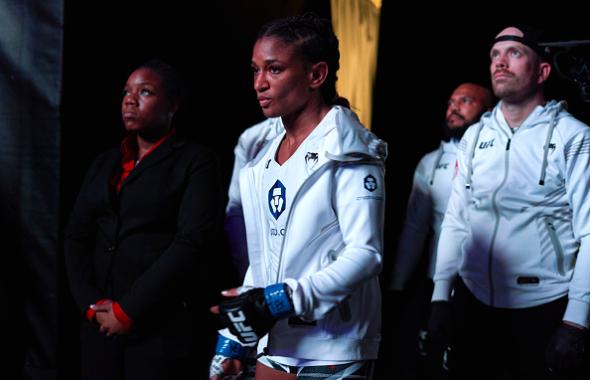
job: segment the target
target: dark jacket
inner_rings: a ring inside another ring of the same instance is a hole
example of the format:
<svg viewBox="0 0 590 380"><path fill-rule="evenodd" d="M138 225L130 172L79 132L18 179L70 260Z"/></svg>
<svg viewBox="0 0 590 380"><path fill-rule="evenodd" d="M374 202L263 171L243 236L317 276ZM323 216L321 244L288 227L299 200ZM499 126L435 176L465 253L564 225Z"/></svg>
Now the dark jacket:
<svg viewBox="0 0 590 380"><path fill-rule="evenodd" d="M216 234L222 215L221 194L218 177L218 166L213 154L203 147L173 135L141 161L125 180L118 195L112 183L114 174L121 170L121 154L118 148L105 152L96 159L88 171L72 213L66 233L65 245L66 267L72 293L81 312L85 312L90 305L101 299L106 298L119 302L122 308L137 324L170 314L177 308L186 308L198 287L207 281L210 241Z"/></svg>

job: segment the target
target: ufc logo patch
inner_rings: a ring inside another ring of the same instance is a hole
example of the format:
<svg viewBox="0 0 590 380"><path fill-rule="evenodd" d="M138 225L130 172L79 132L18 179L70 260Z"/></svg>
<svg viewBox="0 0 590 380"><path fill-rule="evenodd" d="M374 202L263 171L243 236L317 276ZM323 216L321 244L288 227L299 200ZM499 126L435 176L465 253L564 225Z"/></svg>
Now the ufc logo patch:
<svg viewBox="0 0 590 380"><path fill-rule="evenodd" d="M479 146L479 149L486 149L494 146L494 140L496 139L492 139L488 141L481 142Z"/></svg>
<svg viewBox="0 0 590 380"><path fill-rule="evenodd" d="M259 339L258 337L251 327L246 324L246 318L242 310L232 311L227 313L228 318L232 323L242 338L245 343L251 343L255 342Z"/></svg>

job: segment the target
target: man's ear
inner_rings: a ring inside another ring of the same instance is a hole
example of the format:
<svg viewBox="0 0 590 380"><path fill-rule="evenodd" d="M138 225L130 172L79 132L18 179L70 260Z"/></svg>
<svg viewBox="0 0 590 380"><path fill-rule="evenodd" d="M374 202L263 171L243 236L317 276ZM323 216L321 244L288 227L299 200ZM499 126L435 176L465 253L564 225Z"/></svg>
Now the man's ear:
<svg viewBox="0 0 590 380"><path fill-rule="evenodd" d="M328 73L328 66L326 62L322 61L311 65L309 72L310 85L310 89L316 89L320 88L325 81L327 77Z"/></svg>
<svg viewBox="0 0 590 380"><path fill-rule="evenodd" d="M549 63L545 62L541 62L539 65L538 78L537 80L539 84L544 83L548 78L551 72L551 66Z"/></svg>

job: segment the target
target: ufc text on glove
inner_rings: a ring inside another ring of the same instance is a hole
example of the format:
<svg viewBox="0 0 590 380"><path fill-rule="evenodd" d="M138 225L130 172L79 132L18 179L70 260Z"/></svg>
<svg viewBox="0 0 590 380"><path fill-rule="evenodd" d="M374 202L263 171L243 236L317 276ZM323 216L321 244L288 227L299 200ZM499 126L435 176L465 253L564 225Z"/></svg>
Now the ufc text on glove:
<svg viewBox="0 0 590 380"><path fill-rule="evenodd" d="M270 331L276 321L280 319L285 318L293 314L294 308L289 293L287 285L283 283L269 285L265 288L255 288L244 293L232 299L222 302L219 306L221 320L237 338L243 343L247 344L256 342L262 337Z"/></svg>

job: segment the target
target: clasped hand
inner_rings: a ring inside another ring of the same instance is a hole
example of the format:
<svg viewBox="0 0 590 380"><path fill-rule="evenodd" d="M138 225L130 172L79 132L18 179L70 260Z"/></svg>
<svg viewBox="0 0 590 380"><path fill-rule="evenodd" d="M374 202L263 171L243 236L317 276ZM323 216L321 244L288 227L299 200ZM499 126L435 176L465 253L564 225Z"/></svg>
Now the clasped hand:
<svg viewBox="0 0 590 380"><path fill-rule="evenodd" d="M101 333L105 333L107 336L124 334L128 332L129 328L123 325L116 317L114 313L113 306L113 301L109 300L100 304L91 305L90 308L96 312L95 318L100 327L99 330Z"/></svg>

